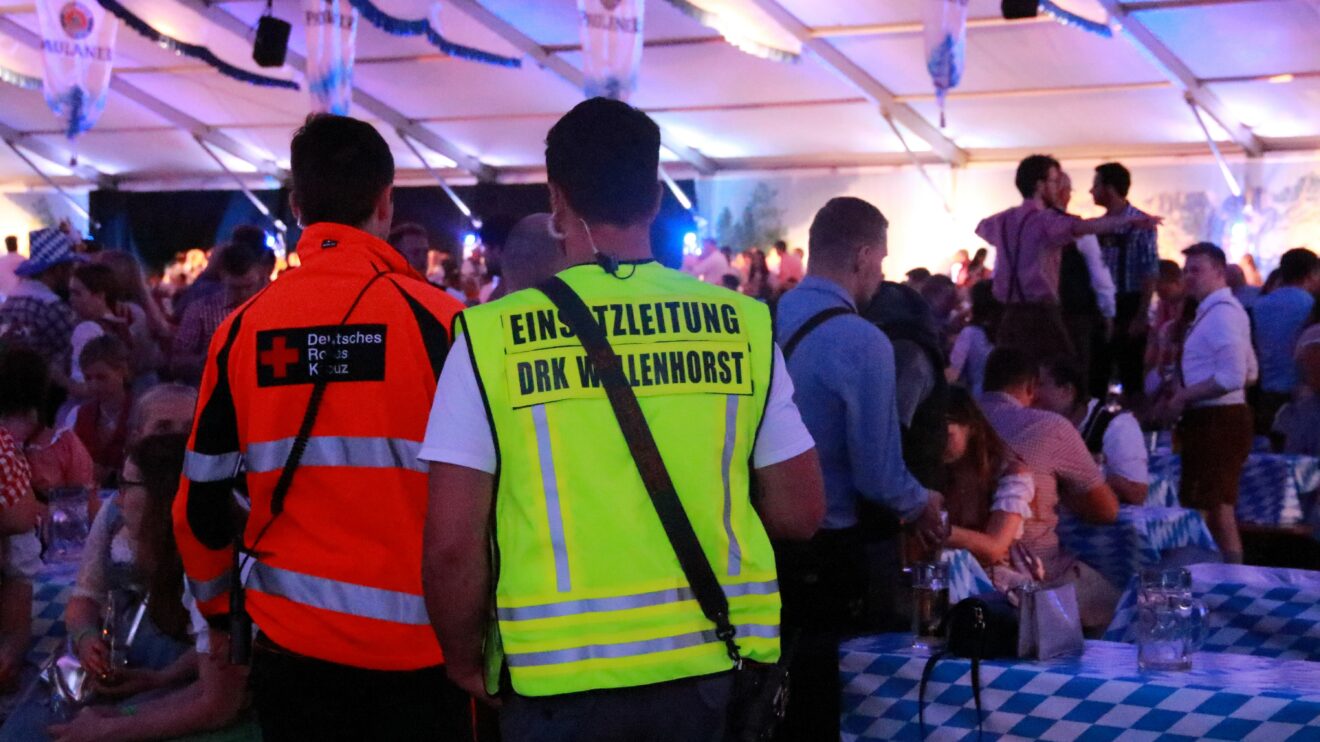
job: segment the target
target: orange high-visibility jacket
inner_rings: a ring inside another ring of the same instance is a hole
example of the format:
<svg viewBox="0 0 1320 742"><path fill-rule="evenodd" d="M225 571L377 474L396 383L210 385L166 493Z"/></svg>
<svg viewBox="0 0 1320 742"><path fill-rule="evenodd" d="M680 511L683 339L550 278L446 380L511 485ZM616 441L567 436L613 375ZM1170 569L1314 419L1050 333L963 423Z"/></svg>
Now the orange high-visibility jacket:
<svg viewBox="0 0 1320 742"><path fill-rule="evenodd" d="M237 478L245 476L252 508L241 537L254 558L247 585L246 606L256 625L277 645L305 656L365 669L408 670L440 664L443 660L424 607L421 582L422 533L427 504L427 466L417 460L440 370L450 344L452 319L463 306L419 277L389 244L348 226L320 222L305 229L297 248L303 265L285 274L225 320L212 339L180 492L174 505L175 531L190 585L203 614L214 621L227 614L234 542L239 527L233 493ZM280 515L272 521L272 497L318 382L324 384L324 396Z"/></svg>

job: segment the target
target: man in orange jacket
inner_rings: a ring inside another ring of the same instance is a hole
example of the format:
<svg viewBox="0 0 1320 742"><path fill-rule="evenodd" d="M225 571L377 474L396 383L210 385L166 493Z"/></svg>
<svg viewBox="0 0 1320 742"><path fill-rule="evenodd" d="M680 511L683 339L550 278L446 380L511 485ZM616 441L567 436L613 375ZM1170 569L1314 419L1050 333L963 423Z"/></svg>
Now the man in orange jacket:
<svg viewBox="0 0 1320 742"><path fill-rule="evenodd" d="M297 247L303 266L286 274L227 318L211 342L181 491L174 508L176 534L192 593L215 629L244 628L230 597L260 631L253 642L252 689L265 740L470 740L470 700L447 679L421 594L422 532L427 503L427 467L416 459L436 381L449 346L451 321L462 306L413 272L404 257L383 241L392 223L393 158L386 143L368 123L329 115L311 118L292 140L292 209L305 229ZM252 507L244 525L235 518L233 491L239 477L245 477ZM231 597L233 575L241 570L246 589Z"/></svg>

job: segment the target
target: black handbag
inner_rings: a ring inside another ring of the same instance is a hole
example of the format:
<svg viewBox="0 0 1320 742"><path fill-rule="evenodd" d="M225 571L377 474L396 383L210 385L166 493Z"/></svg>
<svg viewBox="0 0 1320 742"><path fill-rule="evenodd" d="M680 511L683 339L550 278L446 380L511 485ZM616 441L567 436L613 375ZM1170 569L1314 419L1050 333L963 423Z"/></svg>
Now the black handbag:
<svg viewBox="0 0 1320 742"><path fill-rule="evenodd" d="M941 632L946 638L945 649L932 655L924 667L919 686L919 721L922 737L926 736L926 727L924 718L926 689L935 667L940 659L949 655L970 659L972 690L977 712L978 740L982 733L982 706L980 680L980 661L988 659L1017 657L1019 626L1018 611L1001 592L990 592L964 599L951 608L941 624Z"/></svg>
<svg viewBox="0 0 1320 742"><path fill-rule="evenodd" d="M622 364L587 305L561 278L553 277L536 287L559 309L560 320L574 332L598 374L639 473L684 574L704 615L716 626L716 636L725 644L733 669L733 687L726 728L726 739L741 742L759 742L772 739L785 711L789 686L788 667L791 657L791 641L775 665L745 660L736 642L736 630L729 620L729 603L687 517L634 392L622 370Z"/></svg>

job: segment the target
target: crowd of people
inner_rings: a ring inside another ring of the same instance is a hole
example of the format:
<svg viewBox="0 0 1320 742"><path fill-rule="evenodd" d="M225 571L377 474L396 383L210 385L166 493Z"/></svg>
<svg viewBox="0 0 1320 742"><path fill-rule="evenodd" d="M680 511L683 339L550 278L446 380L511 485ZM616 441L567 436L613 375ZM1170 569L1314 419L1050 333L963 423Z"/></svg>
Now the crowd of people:
<svg viewBox="0 0 1320 742"><path fill-rule="evenodd" d="M676 272L654 263L648 233L658 208L658 128L645 114L620 103L593 98L566 115L547 136L550 213L484 220L478 247L459 259L435 251L423 226L393 220L391 153L371 125L335 115L311 118L292 141L293 206L304 228L294 261L278 264L260 228L240 227L204 261L188 255L155 280L125 251L93 249L65 227L33 231L27 260L0 259L0 534L5 540L0 598L0 689L16 687L31 634L32 587L43 546L33 534L46 502L77 492L92 520L64 624L98 701L71 719L54 719L38 695L8 716L0 740L164 739L226 728L236 738L291 739L724 739L745 673L781 659L780 637L793 637L791 696L781 740L838 738L838 641L853 634L906 628L909 612L901 569L947 548L968 549L1001 591L1035 582L1075 584L1085 630L1103 631L1119 597L1113 585L1059 543L1060 519L1114 523L1122 505L1146 503L1151 435L1172 428L1183 457L1182 503L1203 512L1226 561L1243 559L1232 505L1255 432L1283 450L1320 456L1320 259L1306 248L1288 251L1264 287L1253 289L1210 242L1187 247L1182 266L1156 253L1158 219L1129 204L1130 172L1115 162L1095 169L1090 194L1106 215L1088 220L1070 214L1071 182L1055 159L1037 154L1021 162L1014 181L1022 204L986 218L976 231L994 250L959 251L948 274L915 269L901 282L884 280L889 218L862 198L833 198L814 215L806 253L783 242L734 254L710 240ZM143 626L125 659L115 659L102 622L127 604L146 604Z"/></svg>

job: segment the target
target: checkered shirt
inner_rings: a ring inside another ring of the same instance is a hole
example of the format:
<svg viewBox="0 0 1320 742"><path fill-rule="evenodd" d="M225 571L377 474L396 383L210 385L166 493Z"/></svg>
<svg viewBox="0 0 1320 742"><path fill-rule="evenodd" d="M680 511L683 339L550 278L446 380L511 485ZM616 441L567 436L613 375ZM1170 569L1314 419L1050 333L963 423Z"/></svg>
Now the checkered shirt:
<svg viewBox="0 0 1320 742"><path fill-rule="evenodd" d="M1146 281L1158 275L1158 264L1157 233L1155 229L1130 227L1120 232L1097 236L1101 245L1103 259L1112 276L1117 294L1128 294L1141 292ZM1121 216L1146 216L1143 212L1128 204Z"/></svg>
<svg viewBox="0 0 1320 742"><path fill-rule="evenodd" d="M67 369L71 351L71 337L78 318L63 301L54 298L16 293L0 305L0 339L30 348L45 359L61 368Z"/></svg>

